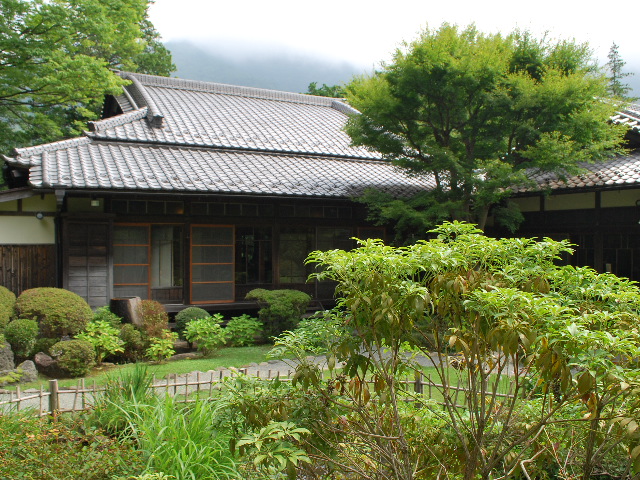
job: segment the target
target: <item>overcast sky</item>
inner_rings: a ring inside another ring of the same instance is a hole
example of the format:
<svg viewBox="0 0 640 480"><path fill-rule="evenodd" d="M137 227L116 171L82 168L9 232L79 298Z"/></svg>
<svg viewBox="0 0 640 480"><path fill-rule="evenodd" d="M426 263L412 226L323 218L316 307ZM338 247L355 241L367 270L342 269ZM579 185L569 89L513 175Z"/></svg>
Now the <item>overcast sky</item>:
<svg viewBox="0 0 640 480"><path fill-rule="evenodd" d="M640 44L636 24L640 16L640 2L636 0L625 2L554 0L521 1L517 0L401 0L389 1L367 0L270 0L157 0L150 8L150 18L165 41L184 39L195 40L217 51L226 51L233 55L290 50L295 52L353 63L359 66L371 67L388 57L403 40L410 41L426 26L437 28L443 22L465 25L474 22L482 32L509 32L516 28L527 29L539 36L548 31L553 38L573 38L580 42L588 42L603 64L612 42L618 43L621 57L627 62L626 70L637 72L632 83L640 80Z"/></svg>

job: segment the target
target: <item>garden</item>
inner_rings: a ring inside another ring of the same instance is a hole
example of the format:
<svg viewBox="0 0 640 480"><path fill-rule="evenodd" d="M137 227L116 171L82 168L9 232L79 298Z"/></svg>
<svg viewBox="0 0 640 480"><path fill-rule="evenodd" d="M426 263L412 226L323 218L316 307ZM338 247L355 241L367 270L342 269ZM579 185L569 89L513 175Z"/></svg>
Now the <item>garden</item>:
<svg viewBox="0 0 640 480"><path fill-rule="evenodd" d="M640 357L640 291L634 282L588 268L559 265L562 256L572 251L568 241L487 238L471 224L453 222L434 229L430 240L403 247L390 247L377 240L362 241L353 251L312 252L307 261L319 267L315 277L336 282L337 308L310 318L277 316L272 293L258 292L264 305L258 320L240 316L225 323L220 317L196 312L183 322L176 319L176 332L168 332L165 314L153 303L146 303L141 328L122 323L105 309L94 312L50 292L22 294L9 311L2 302L3 334L20 360L37 351L48 351L58 370L83 376L89 364L115 360L167 359L177 336L195 344L204 357L215 355L224 344L252 342L264 321L274 342L267 358L290 359L297 367L291 378L268 380L242 375L225 378L213 389L181 397L154 394L149 366L142 362L111 374L90 410L43 419L27 412L0 415L0 478L33 479L375 479L633 479L640 474L640 383L638 364ZM327 371L311 358L321 353L327 356ZM61 312L60 316L41 316L42 305Z"/></svg>

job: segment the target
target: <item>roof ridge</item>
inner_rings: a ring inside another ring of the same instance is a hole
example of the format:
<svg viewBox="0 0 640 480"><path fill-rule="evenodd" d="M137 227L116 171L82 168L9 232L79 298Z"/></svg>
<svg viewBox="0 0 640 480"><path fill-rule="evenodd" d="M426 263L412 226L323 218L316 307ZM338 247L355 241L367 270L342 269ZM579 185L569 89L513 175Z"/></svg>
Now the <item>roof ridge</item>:
<svg viewBox="0 0 640 480"><path fill-rule="evenodd" d="M136 78L141 85L179 89L229 95L234 95L248 97L282 101L294 103L299 103L336 108L333 104L339 104L348 106L338 98L318 96L255 87L239 86L221 83L192 80L170 77L163 77L151 75L134 73L120 73L126 78L131 79Z"/></svg>
<svg viewBox="0 0 640 480"><path fill-rule="evenodd" d="M136 104L140 108L144 106L148 107L147 114L147 119L152 128L161 128L163 122L164 116L142 83L141 83L136 74L125 72L121 72L120 75L125 79L131 81L137 95L132 95Z"/></svg>
<svg viewBox="0 0 640 480"><path fill-rule="evenodd" d="M15 153L14 159L18 160L18 157L29 157L47 152L55 151L74 146L82 145L91 142L91 139L86 136L83 136L70 139L66 139L41 145L21 148L16 148L12 151Z"/></svg>
<svg viewBox="0 0 640 480"><path fill-rule="evenodd" d="M107 118L88 122L88 127L91 132L99 132L99 131L123 125L144 118L148 115L148 107L143 107L139 109L127 112Z"/></svg>

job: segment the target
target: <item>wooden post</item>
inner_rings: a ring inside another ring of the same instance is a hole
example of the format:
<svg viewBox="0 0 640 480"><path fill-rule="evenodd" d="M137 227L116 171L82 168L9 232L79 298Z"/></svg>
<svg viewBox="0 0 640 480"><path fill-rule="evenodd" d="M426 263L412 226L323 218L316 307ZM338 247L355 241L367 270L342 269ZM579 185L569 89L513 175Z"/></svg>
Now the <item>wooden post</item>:
<svg viewBox="0 0 640 480"><path fill-rule="evenodd" d="M59 396L58 383L57 379L53 379L49 381L49 411L52 416L54 421L58 420L57 419L57 415L59 410Z"/></svg>
<svg viewBox="0 0 640 480"><path fill-rule="evenodd" d="M418 394L422 394L423 392L423 377L422 372L417 371L415 372L414 381L414 392Z"/></svg>

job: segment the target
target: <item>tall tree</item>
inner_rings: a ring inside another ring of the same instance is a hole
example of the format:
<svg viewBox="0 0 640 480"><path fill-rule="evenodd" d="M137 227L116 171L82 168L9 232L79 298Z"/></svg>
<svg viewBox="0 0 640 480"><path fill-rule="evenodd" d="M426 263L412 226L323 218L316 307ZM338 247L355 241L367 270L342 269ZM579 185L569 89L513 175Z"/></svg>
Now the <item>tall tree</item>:
<svg viewBox="0 0 640 480"><path fill-rule="evenodd" d="M609 76L608 92L613 96L623 99L628 99L627 95L631 89L623 80L625 77L633 75L633 73L623 72L623 67L627 64L620 55L618 50L619 46L614 42L612 45L608 54L608 60L606 67L610 75Z"/></svg>
<svg viewBox="0 0 640 480"><path fill-rule="evenodd" d="M56 140L77 134L86 126L86 121L97 117L105 94L118 93L125 82L112 72L112 68L167 75L174 69L169 52L159 42L158 35L147 17L147 0L0 0L0 151L7 153L11 148Z"/></svg>
<svg viewBox="0 0 640 480"><path fill-rule="evenodd" d="M359 77L347 86L347 100L363 114L350 118L347 128L354 144L375 150L410 174L427 178L434 186L410 201L394 200L371 192L364 199L378 220L395 219L405 238L446 218L476 222L483 229L491 207L503 204L510 195L509 186L530 184L531 171L545 171L569 174L580 171L578 163L602 160L619 151L623 130L608 123L613 107L606 99L607 80L596 68L587 45L566 41L554 43L534 38L527 32L517 31L506 36L481 34L473 25L464 29L445 24L437 30L425 30L417 40L396 51L393 61L371 76ZM519 214L506 207L500 220L513 228Z"/></svg>
<svg viewBox="0 0 640 480"><path fill-rule="evenodd" d="M321 87L317 87L317 82L311 82L308 87L306 94L318 96L330 97L337 98L341 98L345 97L346 93L344 86L340 85L327 85L323 83Z"/></svg>

